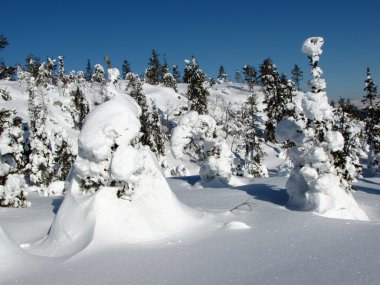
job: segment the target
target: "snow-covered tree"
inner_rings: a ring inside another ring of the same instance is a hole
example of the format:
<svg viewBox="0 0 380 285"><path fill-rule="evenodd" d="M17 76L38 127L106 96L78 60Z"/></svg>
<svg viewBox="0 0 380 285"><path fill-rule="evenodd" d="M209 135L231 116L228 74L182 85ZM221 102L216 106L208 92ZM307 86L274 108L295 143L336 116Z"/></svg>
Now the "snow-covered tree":
<svg viewBox="0 0 380 285"><path fill-rule="evenodd" d="M228 80L228 74L226 73L224 68L222 64L219 68L219 70L217 79L221 82L227 82Z"/></svg>
<svg viewBox="0 0 380 285"><path fill-rule="evenodd" d="M164 54L164 62L160 68L160 75L159 73L160 77L160 82L163 82L164 81L164 77L168 72L169 74L169 66L166 59L166 57Z"/></svg>
<svg viewBox="0 0 380 285"><path fill-rule="evenodd" d="M22 189L26 187L26 177L25 177L27 161L28 157L27 156L26 142L22 119L16 115L16 111L2 109L0 112L0 207L26 207L30 205L26 198L27 193Z"/></svg>
<svg viewBox="0 0 380 285"><path fill-rule="evenodd" d="M72 104L74 109L72 115L75 126L75 128L80 130L82 128L83 122L86 116L89 112L89 107L88 103L85 98L83 93L79 87L78 85L77 88L70 93Z"/></svg>
<svg viewBox="0 0 380 285"><path fill-rule="evenodd" d="M264 160L265 154L261 147L262 139L261 131L260 127L261 123L258 117L258 112L256 99L256 95L254 93L249 96L247 101L244 106L244 133L245 155L245 169L246 175L256 177L264 177L268 176L268 172L264 164Z"/></svg>
<svg viewBox="0 0 380 285"><path fill-rule="evenodd" d="M185 72L187 79L188 86L187 91L187 96L189 103L190 110L195 110L199 115L207 114L207 97L209 94L203 84L205 80L205 75L201 69L200 69L198 64L195 58L193 56L191 63L189 62L186 67Z"/></svg>
<svg viewBox="0 0 380 285"><path fill-rule="evenodd" d="M56 68L55 60L51 58L47 58L47 62L43 62L39 67L37 76L36 81L37 86L43 86L44 88L48 88L50 84L51 85L54 84L55 78L54 72Z"/></svg>
<svg viewBox="0 0 380 285"><path fill-rule="evenodd" d="M141 126L139 136L135 138L135 145L139 144L148 146L156 155L164 155L164 147L162 144L163 133L159 124L158 114L156 109L150 111L149 109L146 98L142 88L142 83L139 78L137 74L132 73L128 73L126 77L127 82L126 91L137 103L140 107L142 112L139 118Z"/></svg>
<svg viewBox="0 0 380 285"><path fill-rule="evenodd" d="M371 169L378 168L380 167L380 165L375 156L380 152L380 129L378 125L380 121L379 116L378 96L377 91L377 87L375 83L371 77L371 73L369 68L367 68L367 77L365 81L365 86L364 90L366 93L363 98L362 101L365 107L364 110L366 112L365 127L365 131L367 142L369 146L367 167Z"/></svg>
<svg viewBox="0 0 380 285"><path fill-rule="evenodd" d="M106 83L105 74L103 66L99 64L95 64L94 68L94 72L91 77L93 82L97 83L101 85L105 84Z"/></svg>
<svg viewBox="0 0 380 285"><path fill-rule="evenodd" d="M250 91L252 91L255 84L257 84L257 72L255 68L249 65L245 65L243 68L244 81L247 83L249 90Z"/></svg>
<svg viewBox="0 0 380 285"><path fill-rule="evenodd" d="M54 137L54 148L55 150L53 155L54 167L54 174L55 178L61 181L65 181L74 162L76 157L73 153L72 148L72 144L67 137L67 135L64 135L62 131L58 131L60 132L55 132Z"/></svg>
<svg viewBox="0 0 380 285"><path fill-rule="evenodd" d="M341 133L333 130L333 112L326 95L326 85L325 80L321 78L323 71L318 65L319 57L322 53L323 37L310 37L304 43L302 49L309 57L312 68L312 79L309 83L312 91L305 94L300 92L294 115L283 119L278 125L276 132L276 138L279 143L289 142L288 154L293 163L294 167L286 184L286 188L289 195L287 206L294 209L303 210L312 210L319 214L330 217L363 220L368 220L367 216L359 207L350 193L351 183L344 177L338 157L344 146L344 139ZM350 161L346 160L345 169L351 169Z"/></svg>
<svg viewBox="0 0 380 285"><path fill-rule="evenodd" d="M129 63L127 59L126 58L123 62L122 67L122 79L125 79L127 74L130 72L131 72L131 68Z"/></svg>
<svg viewBox="0 0 380 285"><path fill-rule="evenodd" d="M151 57L149 58L148 67L146 70L145 75L145 82L152 85L158 85L160 81L161 67L159 60L159 55L153 48Z"/></svg>
<svg viewBox="0 0 380 285"><path fill-rule="evenodd" d="M200 175L204 180L218 179L222 182L228 182L231 176L231 158L232 154L229 149L223 138L217 134L216 122L210 115L201 115L194 111L191 111L181 117L176 128L173 129L171 140L171 149L173 154L177 159L181 159L186 154L193 158L201 164Z"/></svg>
<svg viewBox="0 0 380 285"><path fill-rule="evenodd" d="M173 65L172 68L172 74L177 83L180 83L181 81L181 77L179 69L177 65Z"/></svg>
<svg viewBox="0 0 380 285"><path fill-rule="evenodd" d="M29 90L29 102L28 102L30 121L30 145L31 149L30 160L30 180L32 184L43 188L47 187L54 177L53 164L53 156L51 146L51 140L47 131L46 124L47 116L46 111L46 107L42 93L34 86L32 81Z"/></svg>
<svg viewBox="0 0 380 285"><path fill-rule="evenodd" d="M163 77L163 83L165 87L167 87L171 88L176 92L178 92L177 85L177 83L174 77L171 73L165 73Z"/></svg>

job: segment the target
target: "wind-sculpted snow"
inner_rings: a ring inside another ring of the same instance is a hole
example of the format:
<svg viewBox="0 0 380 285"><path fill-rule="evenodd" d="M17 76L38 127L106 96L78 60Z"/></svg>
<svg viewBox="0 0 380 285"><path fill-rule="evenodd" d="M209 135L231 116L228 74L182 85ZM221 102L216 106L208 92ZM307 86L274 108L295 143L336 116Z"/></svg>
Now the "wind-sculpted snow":
<svg viewBox="0 0 380 285"><path fill-rule="evenodd" d="M56 217L47 236L38 242L22 245L30 252L37 255L50 256L62 256L74 254L88 246L124 243L128 244L154 242L184 233L205 222L201 213L190 209L178 201L168 185L152 152L147 149L137 149L131 146L131 142L139 132L139 124L138 117L141 111L134 101L127 95L120 95L99 106L87 116L83 129L79 136L79 146L78 157L70 173L68 180L68 191ZM84 180L92 183L90 189L84 189Z"/></svg>

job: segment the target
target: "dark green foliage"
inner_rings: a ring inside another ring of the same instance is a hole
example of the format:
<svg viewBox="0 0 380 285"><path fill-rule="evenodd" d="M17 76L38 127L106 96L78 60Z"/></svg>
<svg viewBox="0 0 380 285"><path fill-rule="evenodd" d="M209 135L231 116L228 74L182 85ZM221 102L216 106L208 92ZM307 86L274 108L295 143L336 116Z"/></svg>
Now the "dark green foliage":
<svg viewBox="0 0 380 285"><path fill-rule="evenodd" d="M72 146L68 142L61 134L56 134L55 136L56 142L54 156L54 172L55 178L61 181L65 181L74 162L76 157L72 152L71 149Z"/></svg>
<svg viewBox="0 0 380 285"><path fill-rule="evenodd" d="M4 35L1 34L0 37L0 50L4 49L5 47L9 45L9 43L7 39Z"/></svg>
<svg viewBox="0 0 380 285"><path fill-rule="evenodd" d="M41 59L31 54L30 54L25 58L26 63L24 67L25 71L29 72L32 77L37 78L39 73L39 69L41 65Z"/></svg>
<svg viewBox="0 0 380 285"><path fill-rule="evenodd" d="M227 82L228 80L228 76L226 72L225 71L224 67L221 65L219 68L218 76L217 79L223 82Z"/></svg>
<svg viewBox="0 0 380 285"><path fill-rule="evenodd" d="M90 111L89 106L85 98L83 93L80 89L78 86L76 90L71 92L70 95L72 99L72 102L74 106L75 112L72 114L75 125L75 128L80 130L82 128L84 119Z"/></svg>
<svg viewBox="0 0 380 285"><path fill-rule="evenodd" d="M130 72L131 72L130 64L129 63L127 59L126 58L123 62L122 67L122 79L125 79L127 74Z"/></svg>
<svg viewBox="0 0 380 285"><path fill-rule="evenodd" d="M1 89L0 87L0 94L1 98L5 101L9 101L13 99L12 98L9 92L10 91L5 90L7 89Z"/></svg>
<svg viewBox="0 0 380 285"><path fill-rule="evenodd" d="M149 58L148 67L146 70L145 79L146 83L153 85L158 85L160 81L161 75L161 66L159 60L159 53L158 55L154 49L153 48L151 57Z"/></svg>
<svg viewBox="0 0 380 285"><path fill-rule="evenodd" d="M166 60L166 56L164 54L164 64L161 66L160 71L160 82L164 82L164 78L167 73L169 73L169 65L168 65Z"/></svg>
<svg viewBox="0 0 380 285"><path fill-rule="evenodd" d="M91 81L93 72L91 63L89 59L87 61L85 76L86 80L89 82Z"/></svg>
<svg viewBox="0 0 380 285"><path fill-rule="evenodd" d="M136 143L149 146L152 151L157 155L164 155L164 139L157 111L154 103L150 111L147 104L145 93L144 95L142 88L142 84L139 78L136 74L132 73L128 73L126 78L127 80L127 92L137 103L141 108L142 112L139 119L141 124L140 135Z"/></svg>
<svg viewBox="0 0 380 285"><path fill-rule="evenodd" d="M295 64L291 72L292 73L292 77L291 78L295 85L298 91L299 89L300 91L300 82L302 81L303 77L303 72L297 64Z"/></svg>
<svg viewBox="0 0 380 285"><path fill-rule="evenodd" d="M207 107L207 97L209 94L203 85L205 79L205 75L199 67L197 61L193 56L191 63L187 64L186 70L187 84L188 82L187 96L190 106L190 110L194 110L200 114L208 114Z"/></svg>
<svg viewBox="0 0 380 285"><path fill-rule="evenodd" d="M252 91L255 84L257 84L257 72L255 68L249 65L245 65L243 68L244 80L247 84L250 91Z"/></svg>

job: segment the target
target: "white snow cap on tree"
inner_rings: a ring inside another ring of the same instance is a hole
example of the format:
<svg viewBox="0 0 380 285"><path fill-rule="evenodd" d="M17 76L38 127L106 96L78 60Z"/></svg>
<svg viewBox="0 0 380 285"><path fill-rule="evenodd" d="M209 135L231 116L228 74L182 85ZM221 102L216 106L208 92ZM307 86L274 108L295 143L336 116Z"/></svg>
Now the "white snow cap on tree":
<svg viewBox="0 0 380 285"><path fill-rule="evenodd" d="M350 185L343 175L342 170L338 168L335 156L339 156L344 144L344 139L341 133L333 130L333 111L326 96L324 80L319 77L324 73L318 66L319 56L322 52L323 38L313 37L306 40L301 50L310 56L313 80L309 83L313 91L305 93L299 92L295 100L295 117L288 117L279 122L276 131L276 140L280 143L291 142L295 145L288 149L289 156L294 166L286 185L289 196L287 207L299 210L311 210L318 214L328 217L359 220L368 220L367 216L356 203L350 191ZM345 165L343 171L350 168L350 165Z"/></svg>
<svg viewBox="0 0 380 285"><path fill-rule="evenodd" d="M172 152L175 158L182 158L184 154L184 149L189 148L192 141L197 147L196 151L203 162L199 173L202 179L207 180L216 178L227 183L231 177L232 171L231 173L232 154L224 140L215 136L216 132L216 122L210 115L200 115L195 111L191 111L180 118L177 126L173 131L171 141Z"/></svg>
<svg viewBox="0 0 380 285"><path fill-rule="evenodd" d="M306 39L302 47L302 52L305 53L312 58L312 62L313 64L318 61L319 61L319 57L322 53L322 47L324 43L324 39L321 37L311 37L307 39Z"/></svg>
<svg viewBox="0 0 380 285"><path fill-rule="evenodd" d="M201 214L188 208L177 200L161 172L160 166L152 152L148 148L138 149L133 147L130 142L138 135L140 126L139 119L141 112L140 108L130 96L119 93L116 97L100 105L89 113L79 136L78 151L78 156L68 178L68 191L48 234L44 239L34 244L27 246L29 251L36 254L50 256L59 256L73 254L94 243L102 244L113 243L139 243L154 242L180 234L201 224L204 220L199 218ZM83 188L83 182L86 178L96 182L90 192ZM125 199L119 194L120 190L134 192L129 199Z"/></svg>

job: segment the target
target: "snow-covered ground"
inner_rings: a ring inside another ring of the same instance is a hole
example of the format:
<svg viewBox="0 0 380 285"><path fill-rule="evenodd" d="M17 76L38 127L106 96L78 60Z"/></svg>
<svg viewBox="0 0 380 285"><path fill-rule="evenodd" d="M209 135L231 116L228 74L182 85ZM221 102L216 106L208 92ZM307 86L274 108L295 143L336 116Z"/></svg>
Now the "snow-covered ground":
<svg viewBox="0 0 380 285"><path fill-rule="evenodd" d="M298 212L289 210L284 207L287 197L284 187L286 178L275 177L250 180L243 178L234 178L235 187L225 188L203 188L197 176L178 178L169 178L168 182L175 194L184 204L208 215L212 222L192 232L186 232L182 235L148 244L109 244L105 247L100 244L88 247L72 256L64 257L36 257L10 247L5 244L4 233L0 232L1 243L0 252L2 256L0 260L0 284L378 284L380 277L380 248L377 243L380 233L380 178L361 179L354 187L359 190L354 193L355 198L370 218L372 222L362 222L331 219L318 216L308 212ZM20 244L38 239L46 234L63 199L62 197L41 197L31 192L29 199L33 202L33 207L21 209L0 209L0 224L13 240ZM248 200L248 205L243 205L231 212L229 210Z"/></svg>
<svg viewBox="0 0 380 285"><path fill-rule="evenodd" d="M206 183L199 178L200 165L188 156L177 159L170 151L169 141L165 158L169 170L183 165L187 171L184 177L163 178L158 164L148 150L136 150L130 146L130 141L138 129L128 128L130 133L125 137L126 126L137 119L139 113L128 96L123 93L125 82L121 80L115 87L124 99L109 101L88 116L81 133L73 128L70 117L62 107L69 101L62 89L52 87L46 97L49 120L48 129L61 128L73 141L74 152L79 155L74 169L67 180L69 185L64 204L64 196L40 196L35 192L30 192L28 198L33 206L29 208L0 208L0 284L378 284L380 279L380 249L378 245L380 230L380 178L362 178L355 185L354 197L371 222L363 222L322 217L311 212L293 211L285 207L288 197L285 189L286 177L278 177L278 167L285 158L279 145L261 143L266 155L264 162L271 177L254 179L232 176L228 185L213 181ZM220 121L227 108L240 108L250 93L244 84L222 83L209 88L210 115ZM143 84L148 103L155 99L161 118L170 118L173 124L179 124L179 119L174 114L183 106L187 106L186 85L179 84L177 93L166 87ZM80 195L78 183L90 170L97 175L107 173L119 183L135 183L137 190L130 202L116 198L114 189L101 189L91 196ZM15 108L25 121L29 121L27 109L28 94L24 83L1 81L0 87L9 90L14 100L0 103L6 108ZM100 91L89 84L83 87L90 104ZM263 97L259 87L255 86L260 110ZM227 137L226 141L231 146L233 138ZM104 154L112 154L111 159ZM104 113L112 116L98 115Z"/></svg>

